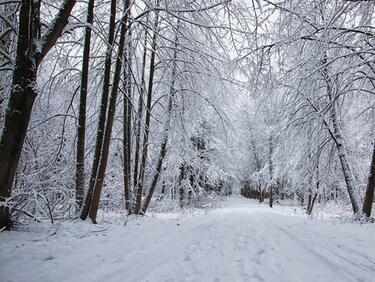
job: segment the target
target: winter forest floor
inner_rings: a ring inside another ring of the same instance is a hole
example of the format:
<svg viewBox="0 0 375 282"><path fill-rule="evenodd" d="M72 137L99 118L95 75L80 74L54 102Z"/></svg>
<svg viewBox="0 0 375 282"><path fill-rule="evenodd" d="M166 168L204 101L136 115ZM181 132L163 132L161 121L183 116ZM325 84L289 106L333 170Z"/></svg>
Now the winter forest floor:
<svg viewBox="0 0 375 282"><path fill-rule="evenodd" d="M375 226L371 224L346 223L330 220L312 220L303 216L291 207L276 207L272 209L236 195L220 203L220 207L186 215L176 214L160 214L144 218L131 218L126 225L103 223L96 225L78 221L60 224L59 229L43 228L44 225L34 227L26 232L20 231L4 232L0 233L0 281L7 281L200 281L325 281L375 281Z"/></svg>

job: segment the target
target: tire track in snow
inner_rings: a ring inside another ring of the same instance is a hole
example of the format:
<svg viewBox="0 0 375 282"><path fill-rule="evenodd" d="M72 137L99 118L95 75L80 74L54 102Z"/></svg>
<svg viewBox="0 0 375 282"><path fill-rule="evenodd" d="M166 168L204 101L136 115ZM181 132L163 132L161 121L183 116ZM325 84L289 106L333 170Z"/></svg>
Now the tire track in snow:
<svg viewBox="0 0 375 282"><path fill-rule="evenodd" d="M204 214L180 219L140 219L128 224L125 229L114 225L108 231L80 239L75 238L75 226L69 231L44 241L34 242L21 237L16 243L8 239L4 245L1 275L6 281L71 282L82 281L133 282L212 282L248 282L294 282L373 281L375 274L374 268L375 254L375 242L371 238L371 233L356 233L364 230L356 224L334 226L330 223L317 221L305 223L305 219L275 212L264 205L259 205L244 198L232 197L225 201L222 208L213 209ZM49 260L45 260L45 253L41 254L41 247L51 255ZM25 242L27 248L17 248ZM369 231L374 233L373 226L369 226Z"/></svg>
<svg viewBox="0 0 375 282"><path fill-rule="evenodd" d="M363 282L367 282L369 277L375 273L373 272L368 272L368 268L360 266L355 262L346 258L332 250L332 246L325 246L319 243L318 240L313 240L307 239L307 234L295 229L295 226L289 222L288 226L286 227L280 224L280 222L269 216L274 216L284 217L284 216L271 213L264 215L263 219L269 230L278 236L283 235L287 235L281 240L283 244L289 245L290 252L292 253L298 250L299 255L302 254L298 260L307 261L311 262L306 264L307 267L310 263L310 267L317 269L317 273L322 272L324 276L321 281L346 281L350 282L354 281ZM363 276L363 270L367 271L367 278ZM288 250L285 250L284 255L288 256ZM311 281L317 281L313 277L311 277ZM306 236L301 239L301 235ZM296 262L293 258L291 261ZM354 265L356 269L352 269ZM319 239L323 239L320 236Z"/></svg>

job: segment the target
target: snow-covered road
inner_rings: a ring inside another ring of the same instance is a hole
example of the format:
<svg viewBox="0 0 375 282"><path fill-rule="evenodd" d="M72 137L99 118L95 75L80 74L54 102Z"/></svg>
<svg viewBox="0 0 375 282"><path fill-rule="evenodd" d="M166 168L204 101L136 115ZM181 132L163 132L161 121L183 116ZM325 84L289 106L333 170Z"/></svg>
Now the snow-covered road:
<svg viewBox="0 0 375 282"><path fill-rule="evenodd" d="M59 232L53 236L40 232L4 232L0 234L0 281L177 281L299 281L325 281L375 281L375 225L368 224L336 223L311 220L286 213L282 208L271 209L244 198L235 196L223 203L223 207L193 216L160 217L133 220L126 225L108 225L108 229L101 231L105 226L94 226L88 223L75 223L70 226L61 227Z"/></svg>

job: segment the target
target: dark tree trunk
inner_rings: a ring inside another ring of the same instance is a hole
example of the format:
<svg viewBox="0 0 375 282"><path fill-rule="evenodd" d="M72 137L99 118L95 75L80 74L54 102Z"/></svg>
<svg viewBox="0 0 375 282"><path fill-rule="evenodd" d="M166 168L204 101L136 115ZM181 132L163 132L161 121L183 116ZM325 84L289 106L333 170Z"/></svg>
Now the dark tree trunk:
<svg viewBox="0 0 375 282"><path fill-rule="evenodd" d="M265 197L264 193L265 193L264 189L261 189L260 193L261 195L261 201L259 202L264 202L264 197Z"/></svg>
<svg viewBox="0 0 375 282"><path fill-rule="evenodd" d="M92 197L93 192L101 154L104 135L106 118L110 85L111 72L112 56L112 49L114 45L114 41L116 13L117 0L111 0L111 6L110 10L111 12L109 28L108 35L108 44L106 52L105 62L104 69L104 76L102 93L100 109L98 126L95 145L95 149L94 156L90 178L89 185L81 213L80 217L83 221L87 218L90 208Z"/></svg>
<svg viewBox="0 0 375 282"><path fill-rule="evenodd" d="M150 68L148 90L146 110L145 125L145 129L143 141L143 147L141 163L139 175L138 187L137 188L136 196L135 213L138 214L141 212L142 202L142 196L143 192L145 171L147 162L148 148L148 141L150 128L151 110L152 99L154 76L155 70L156 48L157 35L158 25L158 14L157 12L154 24L154 30L152 42L152 50L150 62Z"/></svg>
<svg viewBox="0 0 375 282"><path fill-rule="evenodd" d="M80 95L79 112L79 116L77 134L77 142L76 165L76 200L77 208L79 209L82 207L84 195L85 177L85 149L86 115L86 104L87 96L88 80L89 72L88 74L90 55L91 31L91 27L93 23L94 4L94 0L90 0L88 4L87 13L87 23L91 26L86 26L85 33L85 37L83 55L82 69L81 78Z"/></svg>
<svg viewBox="0 0 375 282"><path fill-rule="evenodd" d="M178 187L179 191L179 200L180 208L183 208L184 204L184 184L182 183L185 178L185 166L183 163L180 168L179 185Z"/></svg>
<svg viewBox="0 0 375 282"><path fill-rule="evenodd" d="M125 89L124 93L123 116L123 148L124 162L123 166L124 188L124 193L125 209L130 212L130 200L131 178L131 141L132 109L132 95L131 78L132 64L131 55L132 50L131 39L131 30L129 30L128 35L128 46L125 58L124 85Z"/></svg>
<svg viewBox="0 0 375 282"><path fill-rule="evenodd" d="M309 170L305 173L307 173L309 179L308 186L308 198L307 202L306 213L309 214L309 211L312 203L313 195L313 174L312 170ZM310 163L311 163L312 157L311 149L312 143L311 145L312 136L310 135L308 136L307 145L307 158L308 158L307 162ZM308 134L311 134L312 130L312 125L311 123L307 124L309 125Z"/></svg>
<svg viewBox="0 0 375 282"><path fill-rule="evenodd" d="M12 88L6 113L4 127L0 145L0 193L1 201L4 201L11 196L11 189L19 160L31 115L32 107L37 94L36 89L37 66L29 48L33 45L32 39L37 37L36 31L35 20L38 12L33 8L32 1L23 1L20 11L20 22L17 46L16 63L13 75ZM0 206L0 228L4 227L10 227L10 221L9 208L5 206Z"/></svg>
<svg viewBox="0 0 375 282"><path fill-rule="evenodd" d="M122 66L122 59L124 54L125 40L127 28L128 16L130 9L129 4L131 0L126 0L124 4L124 13L121 23L121 27L119 44L114 76L110 100L109 105L105 131L101 155L92 198L89 215L93 223L96 223L97 212L98 210L102 188L104 183L105 174L108 160L112 129L115 115L117 97L121 74Z"/></svg>
<svg viewBox="0 0 375 282"><path fill-rule="evenodd" d="M269 205L272 209L273 205L273 186L271 183L270 190L270 194Z"/></svg>
<svg viewBox="0 0 375 282"><path fill-rule="evenodd" d="M152 181L151 186L144 204L142 211L143 214L145 214L148 208L150 203L156 187L158 183L159 178L161 174L163 163L163 161L167 151L166 148L167 143L168 139L169 138L165 137L160 149L159 157L156 169L155 174Z"/></svg>
<svg viewBox="0 0 375 282"><path fill-rule="evenodd" d="M17 3L3 3L0 7L0 11L3 15L3 19L2 25L4 29L0 35L0 48L1 52L0 61L0 65L2 68L2 77L0 77L0 128L4 127L3 126L3 111L2 107L4 100L7 100L7 89L9 88L8 81L9 78L8 75L13 67L13 62L12 58L13 54L12 45L13 40L15 31L13 27L17 25L17 21L16 21L18 9Z"/></svg>
<svg viewBox="0 0 375 282"><path fill-rule="evenodd" d="M374 196L375 178L375 139L374 142L374 146L373 150L371 163L366 192L362 210L363 214L367 217L371 217L371 214Z"/></svg>
<svg viewBox="0 0 375 282"><path fill-rule="evenodd" d="M311 191L310 197L311 198L310 202L308 206L307 212L310 216L311 215L314 207L314 205L318 196L318 192L320 187L319 164L319 154L318 154L316 166L316 191L313 198L312 196L312 192Z"/></svg>
<svg viewBox="0 0 375 282"><path fill-rule="evenodd" d="M313 210L314 205L318 195L318 193L315 193L313 198L312 199L307 212L310 216L311 215Z"/></svg>
<svg viewBox="0 0 375 282"><path fill-rule="evenodd" d="M312 196L312 191L313 190L309 189L308 201L307 202L306 212L308 215L312 204L313 197Z"/></svg>
<svg viewBox="0 0 375 282"><path fill-rule="evenodd" d="M31 115L34 102L37 95L37 73L39 64L47 53L56 43L68 21L69 16L76 0L66 0L63 4L51 25L39 42L40 34L40 25L39 21L40 9L40 2L29 0L22 0L20 4L19 25L15 69L13 73L12 87L5 118L4 127L1 138L0 145L0 201L4 202L10 197L15 174L17 168ZM0 207L0 229L4 227L9 227L10 223L9 207L2 205Z"/></svg>
<svg viewBox="0 0 375 282"><path fill-rule="evenodd" d="M274 137L270 136L269 141L269 164L270 182L270 192L269 205L272 209L273 205L273 159L272 161L273 155L273 138Z"/></svg>

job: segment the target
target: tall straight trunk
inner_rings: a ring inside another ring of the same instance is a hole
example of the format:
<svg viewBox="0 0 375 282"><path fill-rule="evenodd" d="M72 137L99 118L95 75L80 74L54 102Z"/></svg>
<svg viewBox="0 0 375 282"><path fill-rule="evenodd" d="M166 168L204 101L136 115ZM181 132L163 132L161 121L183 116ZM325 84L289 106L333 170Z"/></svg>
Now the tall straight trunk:
<svg viewBox="0 0 375 282"><path fill-rule="evenodd" d="M130 9L130 0L126 0L124 4L124 14L122 18L119 44L114 75L111 94L108 111L101 155L97 174L89 213L89 216L93 223L96 223L97 212L98 210L102 188L104 183L105 174L108 160L111 135L116 108L116 104L119 85L122 68L122 60L124 53L125 41L127 28L128 16Z"/></svg>
<svg viewBox="0 0 375 282"><path fill-rule="evenodd" d="M0 142L0 229L4 227L10 227L10 223L9 207L3 204L10 196L15 175L21 154L31 115L34 102L37 95L37 76L38 66L48 52L56 43L68 21L71 11L75 4L76 0L67 0L63 2L59 11L46 32L41 37L39 20L40 14L40 2L36 2L32 0L22 0L20 4L18 37L15 68L13 74L11 91L5 118L4 127Z"/></svg>
<svg viewBox="0 0 375 282"><path fill-rule="evenodd" d="M117 0L111 0L111 4L110 11L111 11L108 35L108 42L105 59L104 70L104 74L102 94L100 108L99 119L97 133L96 137L94 157L91 172L88 189L86 194L85 201L83 205L80 217L84 221L87 217L89 212L97 173L101 154L104 135L106 118L107 112L110 83L111 74L112 54L112 49L114 45L114 38L116 22L116 12Z"/></svg>
<svg viewBox="0 0 375 282"><path fill-rule="evenodd" d="M134 181L133 185L134 189L136 189L138 181L139 160L141 140L141 128L143 113L143 106L144 100L143 98L146 91L145 75L147 55L147 34L148 36L147 30L145 30L145 34L143 54L141 76L141 90L139 93L138 110L136 124L136 129L135 144L136 146L135 150L134 163L133 182Z"/></svg>
<svg viewBox="0 0 375 282"><path fill-rule="evenodd" d="M308 199L307 204L306 211L309 215L309 211L312 203L313 197L313 174L312 170L308 170L306 173L308 174L309 181L308 182ZM311 163L312 156L311 149L311 144L312 136L310 135L308 136L307 145L307 158L308 163ZM309 123L308 132L310 133L312 132L312 128L311 123Z"/></svg>
<svg viewBox="0 0 375 282"><path fill-rule="evenodd" d="M131 178L131 140L132 110L132 89L131 85L132 81L131 79L132 63L131 55L132 50L131 39L131 30L129 30L128 35L128 46L125 58L124 84L125 89L124 93L123 116L123 148L124 162L123 166L124 188L124 193L125 209L130 212L130 200Z"/></svg>
<svg viewBox="0 0 375 282"><path fill-rule="evenodd" d="M375 180L375 139L374 142L374 146L373 150L371 163L370 170L368 178L368 182L365 197L363 204L362 212L366 217L370 217L371 215L372 208L374 196Z"/></svg>
<svg viewBox="0 0 375 282"><path fill-rule="evenodd" d="M178 20L177 23L173 55L172 64L171 83L169 95L167 113L167 119L163 135L163 140L161 144L160 149L158 161L154 177L153 178L150 189L143 207L142 212L143 214L146 213L150 203L162 171L163 164L167 151L168 136L172 115L173 100L175 93L175 85L177 73L177 57L179 42L179 28L180 20Z"/></svg>
<svg viewBox="0 0 375 282"><path fill-rule="evenodd" d="M273 155L273 138L271 135L269 138L269 164L270 182L270 192L269 205L272 209L273 205L273 163L272 159Z"/></svg>
<svg viewBox="0 0 375 282"><path fill-rule="evenodd" d="M135 213L138 214L140 213L142 205L142 196L143 192L145 171L147 162L148 148L148 142L150 126L151 112L152 97L154 77L155 70L156 48L157 35L159 16L157 11L156 16L153 28L154 28L152 42L152 47L150 63L149 81L148 88L147 103L146 107L145 128L143 142L143 147L141 163L137 188L136 196Z"/></svg>
<svg viewBox="0 0 375 282"><path fill-rule="evenodd" d="M77 142L76 165L76 183L75 181L76 188L76 200L77 208L80 209L83 203L84 194L85 178L85 149L86 115L86 103L87 97L89 60L90 58L91 31L91 27L93 23L94 4L94 0L89 0L87 11L87 24L90 26L86 26L85 32L85 36L82 67L81 80L80 95L79 114L77 134Z"/></svg>

